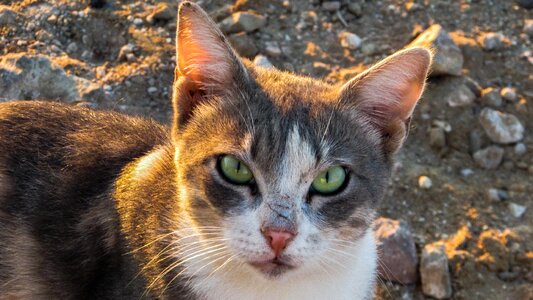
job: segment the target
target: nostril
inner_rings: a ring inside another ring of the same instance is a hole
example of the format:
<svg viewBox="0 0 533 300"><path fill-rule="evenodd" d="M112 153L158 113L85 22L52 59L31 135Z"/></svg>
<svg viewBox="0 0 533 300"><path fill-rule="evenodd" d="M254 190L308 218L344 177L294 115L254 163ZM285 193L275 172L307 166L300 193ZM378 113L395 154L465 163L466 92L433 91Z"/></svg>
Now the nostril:
<svg viewBox="0 0 533 300"><path fill-rule="evenodd" d="M277 257L281 254L281 253L286 247L289 242L294 238L294 234L291 233L286 231L270 230L265 230L263 233L268 242L270 246L274 251Z"/></svg>

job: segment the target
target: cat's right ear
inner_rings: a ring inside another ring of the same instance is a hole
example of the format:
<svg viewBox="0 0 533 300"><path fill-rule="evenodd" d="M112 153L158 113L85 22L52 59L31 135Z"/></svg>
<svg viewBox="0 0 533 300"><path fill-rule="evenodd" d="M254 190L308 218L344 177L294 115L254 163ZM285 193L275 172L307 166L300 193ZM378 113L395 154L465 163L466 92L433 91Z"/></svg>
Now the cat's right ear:
<svg viewBox="0 0 533 300"><path fill-rule="evenodd" d="M381 136L385 152L390 155L398 151L407 135L413 109L423 93L426 79L432 59L432 54L429 49L421 48L410 48L395 53L345 84L341 91L341 101L352 105L370 125L377 129Z"/></svg>
<svg viewBox="0 0 533 300"><path fill-rule="evenodd" d="M195 107L203 102L222 97L236 88L236 84L246 79L248 75L242 62L218 27L202 9L199 5L191 2L184 2L179 6L178 17L178 23L176 37L176 63L173 102L174 107L175 129L179 128L187 123Z"/></svg>

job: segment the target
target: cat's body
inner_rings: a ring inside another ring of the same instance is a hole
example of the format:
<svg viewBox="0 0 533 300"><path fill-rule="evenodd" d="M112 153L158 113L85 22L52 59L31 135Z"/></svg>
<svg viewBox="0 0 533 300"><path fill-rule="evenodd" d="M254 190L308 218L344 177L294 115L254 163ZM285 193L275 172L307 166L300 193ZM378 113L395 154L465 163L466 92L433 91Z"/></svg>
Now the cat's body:
<svg viewBox="0 0 533 300"><path fill-rule="evenodd" d="M124 255L128 250L120 233L120 225L113 198L114 182L127 164L152 150L155 146L169 144L168 133L165 128L152 122L111 113L96 112L86 109L47 102L15 102L0 105L0 252L0 298L15 299L55 298L71 299L94 298L102 291L128 294L125 281L135 276L135 265L127 263L130 257Z"/></svg>
<svg viewBox="0 0 533 300"><path fill-rule="evenodd" d="M0 104L0 297L31 299L136 299L366 299L372 294L376 263L376 253L371 226L378 202L386 186L394 154L405 138L410 115L422 92L430 60L429 52L421 48L401 51L343 86L332 86L319 81L273 70L257 68L239 59L216 27L196 4L184 3L179 11L177 78L174 87L174 122L172 130L147 120L46 102L17 102Z"/></svg>

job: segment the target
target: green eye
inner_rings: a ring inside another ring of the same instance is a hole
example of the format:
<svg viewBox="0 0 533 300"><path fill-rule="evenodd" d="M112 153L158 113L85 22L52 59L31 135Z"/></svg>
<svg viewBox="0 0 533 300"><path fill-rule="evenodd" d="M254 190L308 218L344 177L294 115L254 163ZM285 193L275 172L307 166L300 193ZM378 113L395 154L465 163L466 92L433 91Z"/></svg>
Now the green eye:
<svg viewBox="0 0 533 300"><path fill-rule="evenodd" d="M219 168L221 172L225 179L232 183L242 185L250 183L253 178L253 175L249 168L244 163L233 156L229 155L223 155L219 161Z"/></svg>
<svg viewBox="0 0 533 300"><path fill-rule="evenodd" d="M339 190L343 185L346 180L347 175L345 169L340 166L334 166L322 172L313 180L312 185L312 189L317 192L321 194L331 194Z"/></svg>

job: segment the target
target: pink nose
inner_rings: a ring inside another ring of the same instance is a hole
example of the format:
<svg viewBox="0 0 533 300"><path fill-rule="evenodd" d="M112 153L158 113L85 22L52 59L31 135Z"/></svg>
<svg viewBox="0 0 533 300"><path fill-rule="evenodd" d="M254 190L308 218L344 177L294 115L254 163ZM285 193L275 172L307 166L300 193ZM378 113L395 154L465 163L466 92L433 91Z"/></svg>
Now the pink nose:
<svg viewBox="0 0 533 300"><path fill-rule="evenodd" d="M286 247L289 241L293 239L294 235L294 234L285 231L267 230L263 232L263 233L268 242L269 242L270 246L278 257L281 253Z"/></svg>

